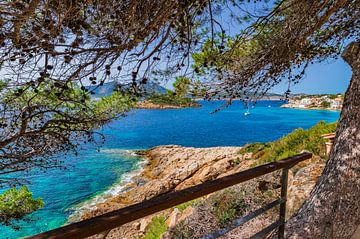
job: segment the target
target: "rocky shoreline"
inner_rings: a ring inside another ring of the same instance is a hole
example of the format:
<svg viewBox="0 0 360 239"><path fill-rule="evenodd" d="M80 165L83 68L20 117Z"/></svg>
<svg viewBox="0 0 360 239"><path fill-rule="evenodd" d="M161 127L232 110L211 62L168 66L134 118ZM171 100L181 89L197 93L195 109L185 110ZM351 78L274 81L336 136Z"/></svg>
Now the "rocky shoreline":
<svg viewBox="0 0 360 239"><path fill-rule="evenodd" d="M320 110L337 111L341 111L341 109L328 108L318 107L300 107L294 104L288 103L282 105L279 107L284 108L288 108L304 110Z"/></svg>
<svg viewBox="0 0 360 239"><path fill-rule="evenodd" d="M222 172L231 167L231 161L238 157L238 153L241 147L224 147L202 148L192 148L173 145L155 147L148 150L142 150L136 151L136 154L144 158L146 162L139 174L133 177L131 182L123 186L124 189L122 194L107 200L106 202L98 204L95 209L84 213L81 217L81 219L89 218L98 215L135 203L139 202L170 191L178 190L215 178Z"/></svg>
<svg viewBox="0 0 360 239"><path fill-rule="evenodd" d="M252 154L240 154L241 147L222 147L200 148L185 147L173 145L155 147L148 150L136 151L138 155L146 159L146 163L138 175L134 176L130 182L123 186L122 193L108 199L104 202L97 204L95 208L82 213L81 219L86 219L99 215L173 191L179 190L250 168L256 165L256 159L252 159ZM190 205L181 211L176 208L166 210L155 215L166 218L166 231L161 238L171 238L176 231L184 231L183 227L179 230L179 225L183 226L186 224L188 228L200 228L192 235L200 234L205 231L223 227L211 211L213 207L211 195L199 200L199 205ZM319 158L314 158L295 167L291 171L289 177L289 190L288 215L294 213L301 205L310 192L318 177L321 173L325 162ZM244 199L247 203L246 212L253 210L261 204L268 202L271 198L267 195L279 195L279 171L254 180L238 185L232 189L245 195ZM153 215L107 232L109 238L142 238L148 231L154 217ZM270 214L260 218L250 226L251 230L237 229L230 231L227 238L233 238L234 232L238 236L244 237L259 229L273 218L275 214ZM210 221L205 225L202 221L204 216ZM194 223L198 223L195 227Z"/></svg>

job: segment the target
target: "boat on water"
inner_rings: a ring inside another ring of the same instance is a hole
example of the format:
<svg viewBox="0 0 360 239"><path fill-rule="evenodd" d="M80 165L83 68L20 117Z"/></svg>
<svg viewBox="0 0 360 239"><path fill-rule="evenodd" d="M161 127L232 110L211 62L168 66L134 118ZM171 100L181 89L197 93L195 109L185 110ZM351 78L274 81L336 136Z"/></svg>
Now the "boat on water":
<svg viewBox="0 0 360 239"><path fill-rule="evenodd" d="M249 110L244 113L245 116L250 115L250 111Z"/></svg>

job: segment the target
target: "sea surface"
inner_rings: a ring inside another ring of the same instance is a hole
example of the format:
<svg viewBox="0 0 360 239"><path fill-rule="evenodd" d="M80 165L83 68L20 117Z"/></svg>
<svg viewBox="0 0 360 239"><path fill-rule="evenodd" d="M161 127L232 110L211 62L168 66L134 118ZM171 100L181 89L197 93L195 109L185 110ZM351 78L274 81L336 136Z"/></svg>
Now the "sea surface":
<svg viewBox="0 0 360 239"><path fill-rule="evenodd" d="M41 209L31 215L32 222L21 224L22 230L16 231L4 226L0 226L0 238L17 238L31 235L59 227L65 224L70 216L76 214L79 210L90 207L95 203L103 200L110 195L118 193L122 190L121 183L128 181L141 167L142 159L133 154L134 149L144 149L159 145L172 144L197 147L226 146L241 146L247 143L273 141L300 127L309 128L321 120L328 122L333 122L339 119L339 111L305 110L281 108L282 101L259 101L254 108L249 109L250 114L245 116L246 109L240 101L235 101L231 106L213 114L211 113L223 104L223 101L199 101L204 107L198 108L160 110L132 110L126 117L113 122L100 131L106 136L106 142L98 153L95 147L90 146L81 150L79 156L66 159L67 170L54 169L41 173L33 173L25 177L30 183L29 187L36 197L42 197L46 205Z"/></svg>

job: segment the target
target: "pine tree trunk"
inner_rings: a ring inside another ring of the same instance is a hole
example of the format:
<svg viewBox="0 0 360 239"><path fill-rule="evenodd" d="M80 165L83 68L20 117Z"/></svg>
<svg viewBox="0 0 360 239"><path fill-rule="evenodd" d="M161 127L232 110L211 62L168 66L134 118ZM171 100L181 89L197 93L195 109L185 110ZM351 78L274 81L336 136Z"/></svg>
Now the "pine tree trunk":
<svg viewBox="0 0 360 239"><path fill-rule="evenodd" d="M344 103L336 134L336 138L326 166L322 175L311 193L309 198L303 205L297 214L292 217L287 223L286 228L286 238L312 238L316 239L325 238L351 238L351 237L360 223L360 53L360 42L352 42L345 50L342 56L345 60L352 68L353 75L349 86L345 95Z"/></svg>

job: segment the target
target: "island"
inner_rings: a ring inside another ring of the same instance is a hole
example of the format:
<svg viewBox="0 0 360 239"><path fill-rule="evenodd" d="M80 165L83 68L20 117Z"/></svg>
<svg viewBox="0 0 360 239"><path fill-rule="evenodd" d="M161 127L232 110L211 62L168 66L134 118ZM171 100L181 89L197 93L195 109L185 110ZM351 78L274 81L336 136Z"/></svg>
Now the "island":
<svg viewBox="0 0 360 239"><path fill-rule="evenodd" d="M166 93L155 93L151 94L138 102L135 107L142 109L174 109L194 107L201 107L201 105L195 101L192 97L191 80L185 77L176 77L175 81L173 84L173 90L166 90Z"/></svg>
<svg viewBox="0 0 360 239"><path fill-rule="evenodd" d="M186 98L177 98L173 96L171 96L171 91L169 91L170 93L169 94L161 95L153 95L147 99L142 101L138 101L135 106L135 108L142 109L171 109L190 108L201 107L201 104L200 104L193 99L185 97Z"/></svg>

